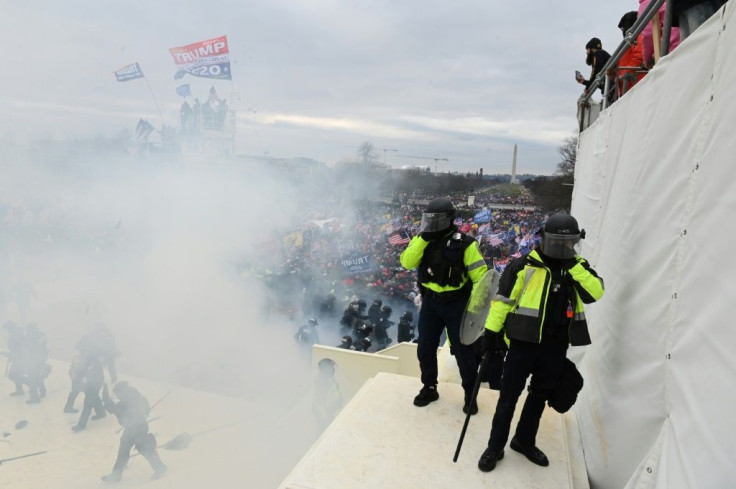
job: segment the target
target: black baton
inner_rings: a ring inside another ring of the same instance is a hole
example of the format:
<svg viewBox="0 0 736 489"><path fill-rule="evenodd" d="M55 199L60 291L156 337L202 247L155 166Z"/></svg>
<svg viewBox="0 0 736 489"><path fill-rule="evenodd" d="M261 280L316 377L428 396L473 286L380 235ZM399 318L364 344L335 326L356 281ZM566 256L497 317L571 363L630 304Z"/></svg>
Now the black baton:
<svg viewBox="0 0 736 489"><path fill-rule="evenodd" d="M468 406L468 412L465 420L454 456L453 462L457 462L458 458L472 413L472 404L476 399L490 356L490 352L486 350L483 354L476 380L473 390L472 397Z"/></svg>

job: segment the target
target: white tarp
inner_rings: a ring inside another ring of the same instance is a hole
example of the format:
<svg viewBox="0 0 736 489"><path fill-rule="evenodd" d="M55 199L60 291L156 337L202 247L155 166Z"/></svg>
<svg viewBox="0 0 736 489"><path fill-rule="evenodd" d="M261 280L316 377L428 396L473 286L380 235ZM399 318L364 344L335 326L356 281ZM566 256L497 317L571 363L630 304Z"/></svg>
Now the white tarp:
<svg viewBox="0 0 736 489"><path fill-rule="evenodd" d="M582 253L605 280L606 294L600 302L587 308L594 343L586 349L580 365L586 384L576 408L589 477L593 488L706 488L719 489L736 487L736 330L732 306L736 306L736 263L731 250L736 238L736 4L730 2L661 62L635 87L582 134L579 145L572 213L587 231Z"/></svg>

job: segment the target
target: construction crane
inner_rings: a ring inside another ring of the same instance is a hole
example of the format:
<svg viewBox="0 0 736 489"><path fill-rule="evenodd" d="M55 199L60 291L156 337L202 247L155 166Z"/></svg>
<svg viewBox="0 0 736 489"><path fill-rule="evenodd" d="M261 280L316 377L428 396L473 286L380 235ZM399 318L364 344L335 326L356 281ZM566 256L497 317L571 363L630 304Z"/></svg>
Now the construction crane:
<svg viewBox="0 0 736 489"><path fill-rule="evenodd" d="M376 148L374 149L380 150L384 152L384 164L387 164L387 152L391 151L392 152L398 152L398 149L382 148Z"/></svg>
<svg viewBox="0 0 736 489"><path fill-rule="evenodd" d="M429 160L434 160L435 162L435 173L439 172L438 171L438 161L450 161L446 158L431 157L419 156L403 155L399 155L397 156L408 158L424 159Z"/></svg>
<svg viewBox="0 0 736 489"><path fill-rule="evenodd" d="M391 151L392 152L398 152L398 149L386 148L382 148L374 147L371 149L383 151L384 153L384 164L387 164L387 152ZM348 147L357 149L361 149L364 147L362 146L345 146Z"/></svg>

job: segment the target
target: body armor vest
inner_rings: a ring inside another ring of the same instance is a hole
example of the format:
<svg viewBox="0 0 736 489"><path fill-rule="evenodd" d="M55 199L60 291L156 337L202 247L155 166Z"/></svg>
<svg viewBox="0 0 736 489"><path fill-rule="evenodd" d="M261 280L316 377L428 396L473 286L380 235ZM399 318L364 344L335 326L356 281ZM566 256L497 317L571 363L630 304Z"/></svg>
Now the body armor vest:
<svg viewBox="0 0 736 489"><path fill-rule="evenodd" d="M476 240L460 232L454 232L450 236L430 242L425 249L418 270L418 277L420 285L431 281L442 287L447 286L459 287L465 279L467 274L467 269L464 263L464 251Z"/></svg>

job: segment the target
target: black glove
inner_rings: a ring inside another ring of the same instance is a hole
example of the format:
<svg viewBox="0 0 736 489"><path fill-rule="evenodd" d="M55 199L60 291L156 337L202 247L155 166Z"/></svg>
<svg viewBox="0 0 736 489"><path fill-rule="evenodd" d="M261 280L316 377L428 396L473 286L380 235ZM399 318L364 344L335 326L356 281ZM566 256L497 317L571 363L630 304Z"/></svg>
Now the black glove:
<svg viewBox="0 0 736 489"><path fill-rule="evenodd" d="M486 329L483 334L481 338L481 351L484 355L487 352L505 351L506 345L501 333L496 333L490 330Z"/></svg>
<svg viewBox="0 0 736 489"><path fill-rule="evenodd" d="M575 266L578 262L576 258L573 258L562 261L562 265L565 270L568 270Z"/></svg>

